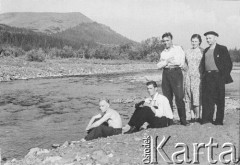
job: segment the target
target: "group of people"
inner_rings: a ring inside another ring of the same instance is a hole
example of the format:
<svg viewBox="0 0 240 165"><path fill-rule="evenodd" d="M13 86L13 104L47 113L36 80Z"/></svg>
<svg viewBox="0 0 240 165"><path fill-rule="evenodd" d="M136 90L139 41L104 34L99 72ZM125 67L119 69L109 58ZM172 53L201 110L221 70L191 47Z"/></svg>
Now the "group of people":
<svg viewBox="0 0 240 165"><path fill-rule="evenodd" d="M173 97L174 95L181 126L189 126L190 124L186 119L185 99L187 99L190 104L190 108L192 112L192 121L201 123L202 124L211 123L215 125L223 125L225 101L225 84L233 82L230 73L232 69L232 62L227 47L217 44L217 38L219 35L213 31L209 31L204 34L209 45L206 49L202 49L200 46L202 42L201 36L197 34L192 35L191 40L192 48L184 52L181 46L177 46L173 44L173 37L171 33L164 33L162 36L162 41L165 47L161 54L159 62L156 66L160 69L163 69L162 78L162 95L157 92L157 83L154 81L150 81L146 84L148 93L150 97L135 105L135 110L127 125L122 128L122 121L118 112L110 108L108 100L101 100L99 104L101 113L93 117L90 121L86 129L88 134L83 140L83 141L120 134L123 132L127 134L136 132L140 130L144 123L148 123L147 128L162 128L174 124L173 117ZM215 104L217 106L216 117L214 121Z"/></svg>

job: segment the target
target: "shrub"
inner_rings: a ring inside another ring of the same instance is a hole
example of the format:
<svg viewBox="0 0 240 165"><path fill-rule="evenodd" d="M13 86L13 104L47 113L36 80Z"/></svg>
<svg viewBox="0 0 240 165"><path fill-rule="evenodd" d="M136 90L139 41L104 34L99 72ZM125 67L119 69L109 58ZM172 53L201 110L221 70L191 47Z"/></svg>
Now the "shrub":
<svg viewBox="0 0 240 165"><path fill-rule="evenodd" d="M230 56L233 62L240 62L240 49L234 48L236 49L231 49L229 50Z"/></svg>
<svg viewBox="0 0 240 165"><path fill-rule="evenodd" d="M1 51L1 55L4 56L18 57L24 55L25 53L25 51L20 48L16 47L12 47L8 46L7 47L3 47Z"/></svg>
<svg viewBox="0 0 240 165"><path fill-rule="evenodd" d="M47 57L48 58L52 58L50 59L55 58L59 56L60 53L61 55L61 50L57 48L50 48L52 49L48 50L46 58Z"/></svg>
<svg viewBox="0 0 240 165"><path fill-rule="evenodd" d="M155 53L157 52L153 52L149 54L147 54L147 61L153 62L157 62L159 59L159 54Z"/></svg>
<svg viewBox="0 0 240 165"><path fill-rule="evenodd" d="M111 59L111 55L109 49L105 48L98 48L93 55L93 58L100 59Z"/></svg>
<svg viewBox="0 0 240 165"><path fill-rule="evenodd" d="M64 48L63 49L53 48L48 51L48 57L52 58L56 57L61 58L72 58L74 57L83 58L84 54L84 51L80 49L78 50L74 50L72 47L68 46L64 46Z"/></svg>
<svg viewBox="0 0 240 165"><path fill-rule="evenodd" d="M36 49L27 52L26 55L27 57L27 61L32 61L41 62L45 61L45 59L46 55L44 51L40 48L41 49L35 50Z"/></svg>
<svg viewBox="0 0 240 165"><path fill-rule="evenodd" d="M75 53L73 49L71 48L73 47L68 46L64 46L62 51L61 52L60 57L63 58L70 58L75 57Z"/></svg>
<svg viewBox="0 0 240 165"><path fill-rule="evenodd" d="M80 58L84 58L85 52L83 49L78 49L75 53L75 57Z"/></svg>
<svg viewBox="0 0 240 165"><path fill-rule="evenodd" d="M129 50L128 57L130 60L139 60L143 59L140 52L136 50L131 50L130 52Z"/></svg>

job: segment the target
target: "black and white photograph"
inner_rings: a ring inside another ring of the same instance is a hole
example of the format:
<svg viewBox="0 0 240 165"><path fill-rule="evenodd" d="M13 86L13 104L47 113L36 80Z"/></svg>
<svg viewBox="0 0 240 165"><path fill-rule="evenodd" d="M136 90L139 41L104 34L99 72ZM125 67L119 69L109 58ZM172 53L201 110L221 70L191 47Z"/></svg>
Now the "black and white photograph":
<svg viewBox="0 0 240 165"><path fill-rule="evenodd" d="M238 165L240 161L240 12L240 0L0 0L0 165L131 165L154 164L165 165L176 164L189 165L193 164L206 165Z"/></svg>

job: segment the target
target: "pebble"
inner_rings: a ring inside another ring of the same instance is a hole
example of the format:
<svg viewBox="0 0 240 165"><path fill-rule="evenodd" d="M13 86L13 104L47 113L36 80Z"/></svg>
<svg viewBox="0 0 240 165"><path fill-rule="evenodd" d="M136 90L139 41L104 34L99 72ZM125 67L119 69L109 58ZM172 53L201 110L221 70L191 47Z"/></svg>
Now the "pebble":
<svg viewBox="0 0 240 165"><path fill-rule="evenodd" d="M111 153L107 156L109 157L113 157L113 154Z"/></svg>
<svg viewBox="0 0 240 165"><path fill-rule="evenodd" d="M66 140L61 147L64 148L66 148L69 144L68 140L67 142Z"/></svg>
<svg viewBox="0 0 240 165"><path fill-rule="evenodd" d="M56 148L60 147L60 144L52 144L52 148Z"/></svg>
<svg viewBox="0 0 240 165"><path fill-rule="evenodd" d="M35 154L39 155L42 154L46 154L50 152L50 151L46 149L42 149L36 152L38 153Z"/></svg>
<svg viewBox="0 0 240 165"><path fill-rule="evenodd" d="M94 151L91 156L91 158L95 160L99 163L105 164L109 163L109 158L103 150L96 150L98 151Z"/></svg>
<svg viewBox="0 0 240 165"><path fill-rule="evenodd" d="M36 154L39 150L40 152L40 148L31 148L27 155L25 156L30 156Z"/></svg>
<svg viewBox="0 0 240 165"><path fill-rule="evenodd" d="M62 160L62 157L58 156L54 156L52 157L46 157L46 158L43 162L43 163L50 162L52 163L58 161Z"/></svg>

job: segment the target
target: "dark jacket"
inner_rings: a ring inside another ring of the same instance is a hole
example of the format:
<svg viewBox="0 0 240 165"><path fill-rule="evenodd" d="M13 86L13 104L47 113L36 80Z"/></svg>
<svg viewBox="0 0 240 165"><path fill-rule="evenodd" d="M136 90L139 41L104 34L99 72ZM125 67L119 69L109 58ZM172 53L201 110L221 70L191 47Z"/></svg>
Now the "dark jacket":
<svg viewBox="0 0 240 165"><path fill-rule="evenodd" d="M225 81L225 85L226 84L233 82L233 80L230 74L231 71L233 66L229 53L227 47L222 45L216 44L214 51L214 57L215 63L220 73L220 74ZM208 50L211 47L207 47L204 51L203 54L202 62L203 75L205 71L205 55Z"/></svg>

